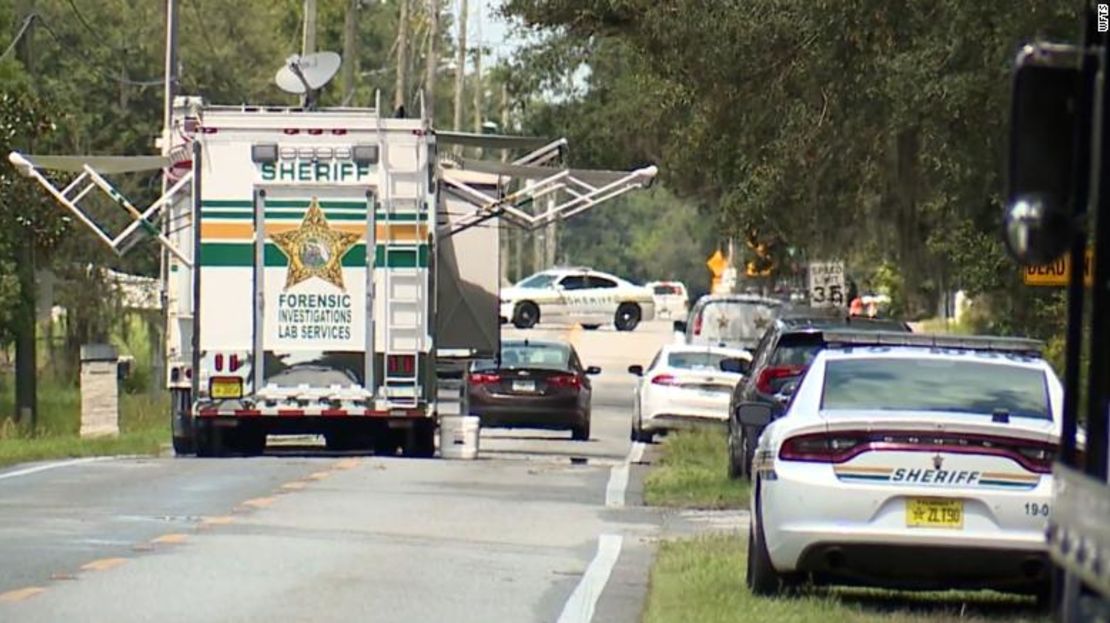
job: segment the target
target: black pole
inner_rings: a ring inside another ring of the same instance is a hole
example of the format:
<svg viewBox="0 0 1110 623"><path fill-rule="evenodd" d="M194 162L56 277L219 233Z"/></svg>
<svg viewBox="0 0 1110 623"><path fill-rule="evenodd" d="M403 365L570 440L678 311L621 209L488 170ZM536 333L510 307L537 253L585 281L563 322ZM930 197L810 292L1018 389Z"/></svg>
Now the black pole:
<svg viewBox="0 0 1110 623"><path fill-rule="evenodd" d="M1076 441L1080 393L1080 376L1085 292L1083 267L1087 246L1088 205L1090 188L1091 156L1092 141L1091 136L1095 81L1098 65L1098 57L1092 47L1097 39L1093 12L1089 2L1085 9L1081 49L1082 53L1075 118L1072 220L1075 229L1070 250L1070 271L1067 289L1067 315L1064 381L1064 396L1062 412L1061 460L1066 465L1077 468Z"/></svg>
<svg viewBox="0 0 1110 623"><path fill-rule="evenodd" d="M36 427L37 394L36 325L34 239L29 230L18 243L16 272L19 285L19 296L15 322L16 373L15 401L17 422L27 430L33 432ZM27 27L20 44L20 57L27 75L33 75L33 50L32 41L35 24L34 1L27 2ZM29 153L33 153L33 136L26 147ZM13 205L8 209L20 209Z"/></svg>
<svg viewBox="0 0 1110 623"><path fill-rule="evenodd" d="M1094 254L1092 270L1093 276L1088 371L1086 473L1105 482L1107 474L1107 395L1107 374L1110 370L1110 350L1105 347L1110 336L1110 246L1110 194L1097 187L1097 194L1094 198L1093 239ZM1110 143L1110 124L1107 119L1107 107L1110 102L1110 81L1106 81L1107 34L1098 34L1100 64L1101 92L1095 109L1098 116L1096 120L1097 146L1093 151L1091 171L1096 172L1099 181L1110 179L1110 158L1102 158L1103 146ZM1083 257L1077 263L1082 264Z"/></svg>

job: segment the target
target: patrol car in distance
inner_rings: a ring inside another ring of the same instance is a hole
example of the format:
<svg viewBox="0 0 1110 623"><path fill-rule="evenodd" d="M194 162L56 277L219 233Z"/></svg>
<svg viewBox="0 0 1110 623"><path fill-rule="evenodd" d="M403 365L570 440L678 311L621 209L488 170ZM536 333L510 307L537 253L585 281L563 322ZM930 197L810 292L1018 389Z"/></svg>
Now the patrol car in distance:
<svg viewBox="0 0 1110 623"><path fill-rule="evenodd" d="M819 352L795 391L785 416L770 422L771 405L744 402L736 413L743 424L766 425L755 452L747 581L754 594L774 594L808 576L818 583L864 584L913 589L989 588L1046 595L1050 573L1044 534L1052 500L1053 466L1061 432L1062 385L1040 353L1041 343L1024 339L849 331L825 331L826 349Z"/></svg>
<svg viewBox="0 0 1110 623"><path fill-rule="evenodd" d="M655 314L652 289L629 282L613 275L588 268L556 268L536 273L512 286L501 290L500 314L502 323L511 322L517 329L529 329L541 322L576 323L589 330L611 323L619 331L632 331L640 322L653 319Z"/></svg>

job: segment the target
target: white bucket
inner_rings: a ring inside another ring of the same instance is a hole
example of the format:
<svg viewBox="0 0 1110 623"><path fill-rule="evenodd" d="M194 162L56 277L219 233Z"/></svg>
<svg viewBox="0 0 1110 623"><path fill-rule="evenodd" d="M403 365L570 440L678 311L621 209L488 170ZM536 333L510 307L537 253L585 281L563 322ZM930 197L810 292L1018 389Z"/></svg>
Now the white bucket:
<svg viewBox="0 0 1110 623"><path fill-rule="evenodd" d="M480 418L475 416L441 416L439 424L440 430L440 453L442 458L449 459L476 459L479 449L480 427Z"/></svg>

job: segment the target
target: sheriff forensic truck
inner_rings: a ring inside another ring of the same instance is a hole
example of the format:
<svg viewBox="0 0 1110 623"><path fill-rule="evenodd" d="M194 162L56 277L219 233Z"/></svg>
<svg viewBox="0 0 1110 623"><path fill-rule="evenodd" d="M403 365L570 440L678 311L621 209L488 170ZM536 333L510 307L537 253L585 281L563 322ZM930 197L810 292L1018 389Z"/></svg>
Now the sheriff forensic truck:
<svg viewBox="0 0 1110 623"><path fill-rule="evenodd" d="M537 228L652 181L655 167L631 172L582 172L551 166L565 152L565 140L436 132L427 119L381 116L376 108L308 108L210 105L198 97L177 97L163 139L163 157L36 156L12 152L8 158L119 254L145 234L161 243L167 384L172 396L173 443L177 453L211 456L260 453L272 434L322 434L329 449L366 449L385 454L434 455L438 407L436 358L494 357L499 350L499 286L498 239L502 225ZM104 176L153 167L164 169L166 192L146 209L138 209ZM472 161L436 152L440 142L500 148L539 148L512 162ZM102 216L79 204L96 187L104 191L131 221L118 235L110 234ZM541 213L523 209L538 195L554 197L562 190L569 196ZM55 185L42 170L63 170L79 174L67 186Z"/></svg>

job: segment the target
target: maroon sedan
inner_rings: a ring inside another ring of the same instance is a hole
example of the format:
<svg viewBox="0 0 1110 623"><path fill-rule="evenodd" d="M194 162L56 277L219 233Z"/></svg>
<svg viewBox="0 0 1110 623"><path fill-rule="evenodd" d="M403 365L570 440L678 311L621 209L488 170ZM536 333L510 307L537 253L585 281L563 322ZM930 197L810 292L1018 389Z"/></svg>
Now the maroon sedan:
<svg viewBox="0 0 1110 623"><path fill-rule="evenodd" d="M593 366L584 369L577 353L571 345L563 342L530 340L503 340L499 361L479 360L472 363L466 388L470 414L480 416L482 427L571 430L573 440L588 440L590 433L591 399L591 385L588 375L600 374L600 368Z"/></svg>

